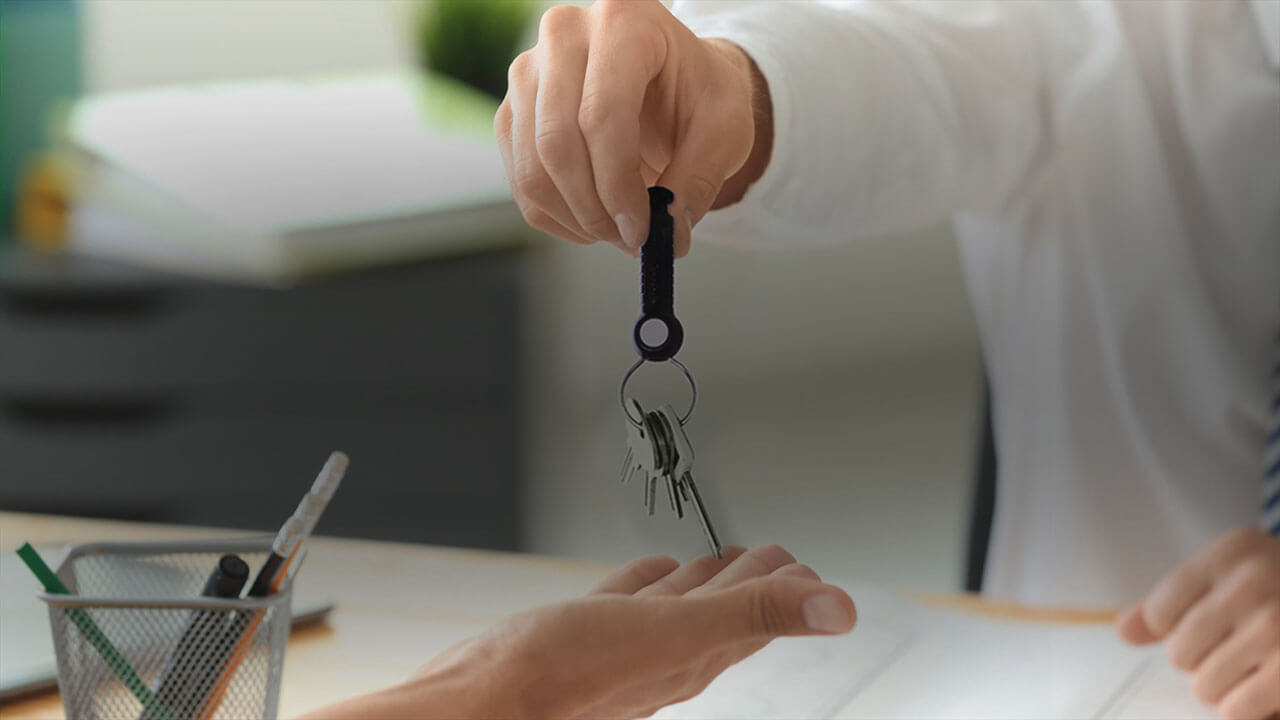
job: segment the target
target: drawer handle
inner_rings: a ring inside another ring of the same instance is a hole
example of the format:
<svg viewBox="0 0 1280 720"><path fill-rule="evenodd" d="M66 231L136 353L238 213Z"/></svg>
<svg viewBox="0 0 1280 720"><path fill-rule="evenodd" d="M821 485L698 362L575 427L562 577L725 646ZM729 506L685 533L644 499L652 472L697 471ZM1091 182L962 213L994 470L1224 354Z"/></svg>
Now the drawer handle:
<svg viewBox="0 0 1280 720"><path fill-rule="evenodd" d="M165 298L162 292L134 291L112 291L90 292L11 290L0 294L0 301L11 314L44 319L99 319L144 318L156 315L163 309Z"/></svg>
<svg viewBox="0 0 1280 720"><path fill-rule="evenodd" d="M0 409L9 421L19 425L100 428L105 426L138 429L160 426L174 414L172 404L160 399L134 398L120 399L104 398L26 397L11 396L0 402Z"/></svg>

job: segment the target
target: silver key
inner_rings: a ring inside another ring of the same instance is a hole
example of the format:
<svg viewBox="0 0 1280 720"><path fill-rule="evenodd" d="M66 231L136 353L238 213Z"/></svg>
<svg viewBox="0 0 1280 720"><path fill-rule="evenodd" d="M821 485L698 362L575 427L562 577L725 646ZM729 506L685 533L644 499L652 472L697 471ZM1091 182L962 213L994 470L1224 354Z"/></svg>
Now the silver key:
<svg viewBox="0 0 1280 720"><path fill-rule="evenodd" d="M676 477L673 473L677 460L672 433L666 420L661 413L651 411L646 416L646 422L655 446L655 455L658 472L667 490L667 495L672 511L676 513L679 518L683 518L683 509L677 487Z"/></svg>
<svg viewBox="0 0 1280 720"><path fill-rule="evenodd" d="M648 499L650 492L648 487L652 478L658 471L658 459L656 455L656 447L650 437L647 425L643 424L638 427L628 418L626 423L628 447L624 462L621 480L624 484L637 474L643 475L644 482L645 504L651 507L651 503ZM644 417L644 412L637 401L633 399L628 403L639 417Z"/></svg>
<svg viewBox="0 0 1280 720"><path fill-rule="evenodd" d="M656 484L660 480L666 488L669 502L673 512L678 512L678 508L673 479L670 474L675 462L673 444L665 428L665 423L659 413L650 411L645 414L645 428L653 446L654 465L655 469L650 481Z"/></svg>
<svg viewBox="0 0 1280 720"><path fill-rule="evenodd" d="M693 478L692 473L694 454L692 446L677 415L669 404L660 408L659 412L664 422L664 432L672 444L675 458L675 465L668 469L669 477L677 478L676 482L682 495L693 505L713 555L718 558L722 556L722 547Z"/></svg>

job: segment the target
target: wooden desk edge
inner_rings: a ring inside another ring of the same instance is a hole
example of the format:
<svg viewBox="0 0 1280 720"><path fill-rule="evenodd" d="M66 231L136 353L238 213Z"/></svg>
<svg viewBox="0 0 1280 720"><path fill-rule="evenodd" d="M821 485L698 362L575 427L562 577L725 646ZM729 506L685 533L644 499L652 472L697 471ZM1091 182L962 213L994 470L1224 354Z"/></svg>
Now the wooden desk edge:
<svg viewBox="0 0 1280 720"><path fill-rule="evenodd" d="M978 615L998 619L1057 624L1108 624L1114 621L1117 612L1110 610L1084 610L1075 608L1028 606L1012 603L1003 603L991 601L973 593L913 593L908 596L917 602L930 607Z"/></svg>

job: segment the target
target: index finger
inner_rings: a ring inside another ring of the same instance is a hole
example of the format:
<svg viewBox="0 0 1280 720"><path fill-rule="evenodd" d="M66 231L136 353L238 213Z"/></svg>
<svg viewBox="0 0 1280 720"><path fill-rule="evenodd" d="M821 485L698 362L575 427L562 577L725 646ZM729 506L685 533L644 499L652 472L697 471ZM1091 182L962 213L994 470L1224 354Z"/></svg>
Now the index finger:
<svg viewBox="0 0 1280 720"><path fill-rule="evenodd" d="M596 32L589 50L578 121L587 146L599 200L616 223L625 244L636 248L642 244L648 229L648 196L643 176L640 149L640 116L649 83L658 75L663 63L662 53L644 42L605 42L602 37L627 37L623 34Z"/></svg>

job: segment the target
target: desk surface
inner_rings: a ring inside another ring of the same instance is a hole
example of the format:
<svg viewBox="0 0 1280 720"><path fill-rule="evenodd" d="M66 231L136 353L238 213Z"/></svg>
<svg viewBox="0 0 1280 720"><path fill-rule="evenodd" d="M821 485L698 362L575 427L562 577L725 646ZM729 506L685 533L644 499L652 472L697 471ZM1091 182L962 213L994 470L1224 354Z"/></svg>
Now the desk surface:
<svg viewBox="0 0 1280 720"><path fill-rule="evenodd" d="M286 658L281 699L281 717L287 717L396 682L443 650L505 616L529 607L580 595L611 570L606 565L538 556L321 537L312 540L308 558L296 582L301 589L333 599L337 606L326 624L294 633ZM102 540L157 540L237 534L226 530L165 526L0 512L0 547L7 551L27 540L39 546ZM960 610L1049 622L1094 622L1107 620L1106 614L990 605L972 596L922 596L923 601ZM51 693L0 706L0 719L61 718L62 709L57 694Z"/></svg>

